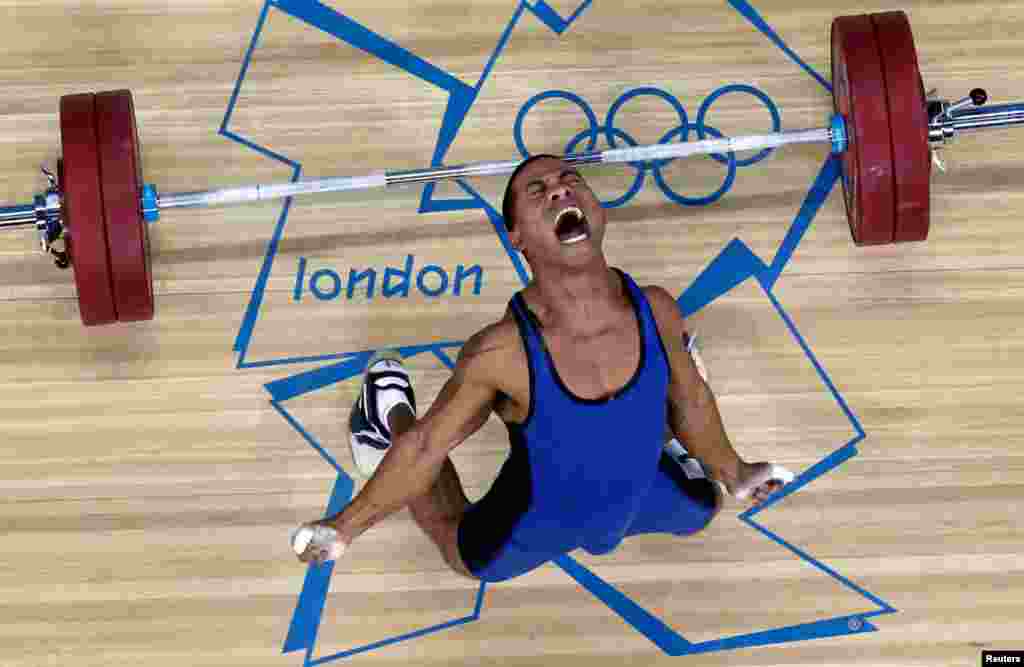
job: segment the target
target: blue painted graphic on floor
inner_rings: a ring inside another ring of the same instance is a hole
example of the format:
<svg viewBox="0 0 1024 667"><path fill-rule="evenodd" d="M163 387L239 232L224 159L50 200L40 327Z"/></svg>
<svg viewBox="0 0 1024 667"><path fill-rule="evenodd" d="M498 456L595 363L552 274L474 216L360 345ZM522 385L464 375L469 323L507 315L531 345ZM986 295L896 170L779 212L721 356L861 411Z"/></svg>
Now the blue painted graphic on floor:
<svg viewBox="0 0 1024 667"><path fill-rule="evenodd" d="M877 631L867 619L896 609L754 521L755 517L856 455L856 445L866 434L772 290L840 176L837 160L829 156L822 167L772 262L763 261L738 238L728 243L678 299L682 312L691 315L752 277L757 281L854 430L851 440L808 470L764 505L739 515L746 524L878 607L861 613L694 644L568 555L554 563L583 588L668 655L682 655ZM302 166L298 162L259 145L231 130L231 122L248 69L271 11L280 12L328 34L448 93L448 101L430 166L440 166L519 21L528 11L558 36L570 30L592 4L589 0L565 18L543 0L519 1L476 83L471 85L380 34L316 0L271 0L262 7L220 130L221 135L291 169L293 181L301 178ZM373 350L249 361L247 355L292 202L284 201L233 348L237 353L239 370L299 363L331 363L265 385L273 407L338 474L325 513L334 513L350 502L354 484L334 457L286 408L287 401L346 382L357 380ZM480 619L486 586L480 585L467 614L392 638L385 638L331 655L314 657L317 635L334 565L309 566L282 651L305 651L305 665L321 664L463 625ZM768 97L750 86L734 85L721 88L705 100L694 124L663 90L646 88L628 92L613 104L603 126L585 101L566 91L546 91L525 102L519 118L540 100L560 96L581 105L592 124L569 143L572 150L587 149L602 134L610 144L632 140L614 125L614 115L628 100L641 95L659 96L678 109L681 124L667 132L662 141L686 140L690 131L717 137L717 131L703 122L708 107L720 95L733 92L751 93L770 108L774 131L781 127L777 109ZM464 181L456 181L466 197L437 199L433 184L424 185L419 213L483 210L524 286L529 281L525 266L509 244L501 215ZM707 197L689 198L676 194L661 181L658 163L637 164L638 184L649 170L666 196L680 205L706 205L724 195L739 167L757 160L758 155L744 162L730 156L715 156L728 170L723 190ZM730 0L726 2L800 67L830 90L829 83L803 61L747 1ZM406 357L428 353L450 369L453 365L450 355L463 341L442 341L398 349ZM334 295L333 277L325 272L315 288L325 295ZM622 206L628 198L605 202L605 206ZM526 152L520 133L516 143Z"/></svg>
<svg viewBox="0 0 1024 667"><path fill-rule="evenodd" d="M743 93L751 95L763 103L772 117L770 132L779 132L781 128L781 117L777 107L767 94L750 85L732 84L715 90L703 101L694 122L690 122L687 112L679 100L669 92L653 87L642 87L627 91L612 103L603 124L598 124L597 117L590 105L581 97L569 91L555 90L544 91L530 98L519 110L513 126L513 137L522 158L531 156L522 133L525 119L535 106L549 99L562 99L579 107L586 122L586 127L567 141L562 154L578 154L598 150L597 141L603 135L610 149L639 146L638 141L615 123L615 117L628 102L639 97L654 97L666 101L676 114L680 124L667 130L657 143L687 142L692 131L698 140L723 138L722 132L706 123L707 114L713 103L724 95L732 93ZM666 182L662 169L673 160L667 159L628 163L637 173L632 185L621 197L600 202L604 208L617 208L629 203L642 189L648 173L652 173L657 186L667 199L681 205L690 206L706 206L716 202L734 186L738 168L755 165L771 155L774 149L767 148L748 158L738 160L732 152L726 156L711 154L711 158L726 166L726 173L722 186L706 196L690 197L678 193Z"/></svg>

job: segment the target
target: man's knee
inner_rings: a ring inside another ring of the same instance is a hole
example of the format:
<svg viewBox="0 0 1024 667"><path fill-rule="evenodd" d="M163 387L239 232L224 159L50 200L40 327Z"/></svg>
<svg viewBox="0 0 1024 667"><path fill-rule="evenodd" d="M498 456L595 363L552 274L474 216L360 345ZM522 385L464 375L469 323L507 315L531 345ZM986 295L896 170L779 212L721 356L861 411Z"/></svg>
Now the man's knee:
<svg viewBox="0 0 1024 667"><path fill-rule="evenodd" d="M450 552L445 554L445 559L450 568L456 573L473 580L478 580L479 578L471 572L465 564L462 558L457 543L451 548Z"/></svg>
<svg viewBox="0 0 1024 667"><path fill-rule="evenodd" d="M708 520L708 524L719 514L724 505L724 492L721 484L715 481L711 482L713 489L713 503L711 507Z"/></svg>
<svg viewBox="0 0 1024 667"><path fill-rule="evenodd" d="M477 579L465 564L462 557L458 542L458 527L461 519L435 518L426 521L419 517L417 521L420 526L435 543L448 566L457 573L472 579Z"/></svg>
<svg viewBox="0 0 1024 667"><path fill-rule="evenodd" d="M458 526L459 522L453 522L451 533L445 543L444 553L446 561L452 570L459 574L471 579L478 580L477 576L473 574L463 559L459 543L458 534Z"/></svg>

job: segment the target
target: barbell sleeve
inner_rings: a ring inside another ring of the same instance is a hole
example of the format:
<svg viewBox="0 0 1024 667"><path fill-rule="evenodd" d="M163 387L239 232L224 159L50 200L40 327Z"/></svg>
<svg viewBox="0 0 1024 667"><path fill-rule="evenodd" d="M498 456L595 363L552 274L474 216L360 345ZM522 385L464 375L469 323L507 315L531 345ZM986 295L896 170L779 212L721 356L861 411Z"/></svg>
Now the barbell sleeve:
<svg viewBox="0 0 1024 667"><path fill-rule="evenodd" d="M1019 102L964 110L954 113L952 119L946 123L956 132L989 129L1005 128L1024 124L1024 104Z"/></svg>

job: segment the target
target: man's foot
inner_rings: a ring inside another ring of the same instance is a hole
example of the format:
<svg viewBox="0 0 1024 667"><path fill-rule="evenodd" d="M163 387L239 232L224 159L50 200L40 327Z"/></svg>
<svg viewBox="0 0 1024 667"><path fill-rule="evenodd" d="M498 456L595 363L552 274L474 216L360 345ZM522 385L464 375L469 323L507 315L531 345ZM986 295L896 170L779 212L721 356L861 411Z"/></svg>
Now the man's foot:
<svg viewBox="0 0 1024 667"><path fill-rule="evenodd" d="M688 450L677 439L673 437L665 444L664 449L668 455L680 465L687 479L691 480L696 479L706 479L710 478L702 463L696 458L689 454Z"/></svg>
<svg viewBox="0 0 1024 667"><path fill-rule="evenodd" d="M684 493L692 499L705 504L716 513L722 506L722 501L724 493L724 486L709 475L707 470L699 460L691 455L685 447L676 438L672 438L664 447L665 454L679 466L683 476L671 475Z"/></svg>
<svg viewBox="0 0 1024 667"><path fill-rule="evenodd" d="M351 410L349 422L350 434L350 444L354 463L360 475L366 478L371 477L383 459L392 442L392 434L388 424L388 417L391 410L400 405L405 405L415 417L416 411L415 397L410 379L402 363L401 356L393 352L381 352L371 359L365 372L361 391Z"/></svg>

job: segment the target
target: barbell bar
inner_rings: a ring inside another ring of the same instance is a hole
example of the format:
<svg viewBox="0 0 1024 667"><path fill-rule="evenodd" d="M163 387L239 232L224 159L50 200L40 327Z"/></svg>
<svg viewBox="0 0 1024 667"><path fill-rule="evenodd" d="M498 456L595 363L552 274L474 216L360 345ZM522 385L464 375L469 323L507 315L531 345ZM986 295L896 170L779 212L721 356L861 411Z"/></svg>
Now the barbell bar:
<svg viewBox="0 0 1024 667"><path fill-rule="evenodd" d="M574 153L562 157L569 165L590 167L773 149L794 144L828 144L841 161L844 202L854 244L863 246L927 240L929 228L929 190L932 165L944 168L937 151L962 133L1024 125L1024 102L986 106L988 96L982 88L953 103L925 92L908 17L903 11L835 17L830 28L834 112L827 127ZM62 154L56 174L44 171L50 186L30 204L0 207L0 230L35 227L42 247L62 269L73 266L82 320L86 326L152 319L154 309L147 222L156 222L162 210L225 206L313 194L352 191L510 174L522 160L490 161L444 166L176 193L163 193L143 180L133 96L129 90L67 95L60 100Z"/></svg>
<svg viewBox="0 0 1024 667"><path fill-rule="evenodd" d="M158 219L160 210L225 206L313 194L370 189L475 177L487 177L511 174L521 160L499 162L487 161L448 166L399 171L385 171L356 176L311 179L272 184L259 184L201 191L159 194L154 185L147 185L139 203L152 223ZM830 127L696 141L677 144L657 144L564 155L564 160L571 165L605 165L690 157L700 155L761 150L799 143L829 143L836 154L846 151L845 123L840 115L834 115ZM951 108L930 123L929 131L931 143L948 143L961 133L974 130L1001 128L1024 124L1024 103L1012 103L977 110L959 111ZM0 228L36 226L41 217L45 218L60 210L59 202L56 207L22 205L0 208ZM975 99L988 99L984 90L976 89L959 105L970 104Z"/></svg>
<svg viewBox="0 0 1024 667"><path fill-rule="evenodd" d="M362 175L301 180L281 183L257 184L201 191L160 194L154 185L147 185L138 203L151 222L156 222L160 210L186 208L204 208L242 204L313 194L372 189L466 178L510 175L522 160L506 161L485 161L456 165L398 171L382 171ZM798 143L816 143L827 142L842 147L841 119L836 115L836 126L829 128L793 131L664 145L648 145L564 155L564 162L576 166L589 166L640 162L649 160L672 159L708 154L758 150ZM0 208L0 227L36 226L41 214L46 218L60 209L59 202L55 210L25 205Z"/></svg>

